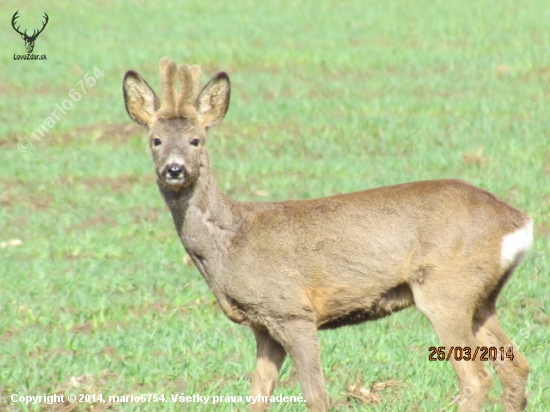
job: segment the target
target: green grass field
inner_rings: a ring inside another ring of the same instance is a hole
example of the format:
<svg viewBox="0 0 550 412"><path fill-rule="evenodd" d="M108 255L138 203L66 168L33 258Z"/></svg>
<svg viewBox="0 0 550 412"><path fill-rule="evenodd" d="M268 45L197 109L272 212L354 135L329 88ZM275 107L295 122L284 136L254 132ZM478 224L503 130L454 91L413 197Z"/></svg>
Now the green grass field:
<svg viewBox="0 0 550 412"><path fill-rule="evenodd" d="M227 321L197 270L183 264L184 254L169 214L157 190L143 131L134 126L124 110L121 83L125 70L138 70L158 92L158 60L163 56L203 66L203 82L222 69L230 74L233 90L231 106L223 124L210 131L208 143L212 165L222 191L238 200L274 200L310 198L423 179L460 178L489 190L535 218L535 245L501 294L498 310L503 328L532 364L528 390L529 411L550 411L550 257L550 8L547 1L432 0L369 2L272 1L102 2L22 2L0 1L0 313L0 410L63 410L58 405L13 403L13 397L49 394L82 395L78 410L246 411L246 403L197 404L172 402L170 395L246 396L255 359L255 344L251 331ZM458 394L458 383L449 362L428 362L428 348L439 344L429 322L414 307L379 321L321 333L323 368L334 411L452 411L452 397ZM13 54L25 54L24 42L9 24L18 8L20 28L39 28L44 11L51 20L36 41L34 54L47 54L47 61L15 61ZM101 393L105 399L111 395L165 394L167 403L93 403L91 396ZM58 109L86 74L94 78L94 66L105 74L80 97L64 115ZM301 392L291 360L285 361L276 394L299 396ZM31 135L56 109L59 119L39 141ZM500 411L501 390L496 378L486 411ZM304 411L302 403L273 404L273 411ZM349 395L354 387L372 388L370 401ZM21 138L32 144L30 151L19 150Z"/></svg>

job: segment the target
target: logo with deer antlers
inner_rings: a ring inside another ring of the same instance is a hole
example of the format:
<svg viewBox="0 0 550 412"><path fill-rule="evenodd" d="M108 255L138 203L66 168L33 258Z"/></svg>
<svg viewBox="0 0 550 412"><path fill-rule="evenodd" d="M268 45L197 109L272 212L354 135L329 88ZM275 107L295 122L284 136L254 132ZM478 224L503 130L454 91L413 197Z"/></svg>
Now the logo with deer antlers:
<svg viewBox="0 0 550 412"><path fill-rule="evenodd" d="M48 23L49 19L48 14L44 13L45 20L41 29L39 30L33 30L33 35L29 36L26 29L23 33L19 29L20 26L15 27L16 20L19 16L17 10L14 14L11 22L13 27L16 32L20 34L22 38L25 42L25 47L28 54L32 53L34 48L35 42L37 38L44 29Z"/></svg>

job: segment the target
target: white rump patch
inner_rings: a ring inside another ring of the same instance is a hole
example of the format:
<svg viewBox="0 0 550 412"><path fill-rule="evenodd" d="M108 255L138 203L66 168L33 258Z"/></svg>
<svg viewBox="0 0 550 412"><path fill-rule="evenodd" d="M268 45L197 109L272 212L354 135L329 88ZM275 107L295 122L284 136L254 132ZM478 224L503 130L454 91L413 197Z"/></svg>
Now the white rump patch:
<svg viewBox="0 0 550 412"><path fill-rule="evenodd" d="M533 221L528 220L527 224L523 227L505 236L502 241L501 262L503 269L507 270L513 265L515 265L519 263L531 245L533 240Z"/></svg>

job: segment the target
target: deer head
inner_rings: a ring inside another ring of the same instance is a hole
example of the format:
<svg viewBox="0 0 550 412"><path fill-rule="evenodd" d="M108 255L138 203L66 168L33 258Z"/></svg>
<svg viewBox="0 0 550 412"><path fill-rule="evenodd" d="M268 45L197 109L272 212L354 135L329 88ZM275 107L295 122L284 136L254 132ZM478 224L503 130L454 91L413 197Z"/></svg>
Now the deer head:
<svg viewBox="0 0 550 412"><path fill-rule="evenodd" d="M44 13L45 20L41 29L37 31L38 30L33 30L33 34L30 36L27 35L27 29L25 32L21 32L19 29L20 26L15 27L16 20L19 16L18 15L18 11L16 11L12 18L12 26L17 33L19 33L25 42L25 47L28 54L32 53L36 39L46 26L49 20L48 14Z"/></svg>
<svg viewBox="0 0 550 412"><path fill-rule="evenodd" d="M175 62L165 57L159 63L163 94L160 105L156 94L142 77L136 72L131 70L126 73L123 82L123 89L126 109L130 117L149 131L149 144L153 158L159 186L175 191L189 187L197 180L201 167L209 167L205 143L207 129L222 120L228 108L230 97L230 80L225 72L217 73L197 96L201 71L199 66L189 66L184 64L176 66ZM177 96L176 85L178 77L182 85L182 92Z"/></svg>

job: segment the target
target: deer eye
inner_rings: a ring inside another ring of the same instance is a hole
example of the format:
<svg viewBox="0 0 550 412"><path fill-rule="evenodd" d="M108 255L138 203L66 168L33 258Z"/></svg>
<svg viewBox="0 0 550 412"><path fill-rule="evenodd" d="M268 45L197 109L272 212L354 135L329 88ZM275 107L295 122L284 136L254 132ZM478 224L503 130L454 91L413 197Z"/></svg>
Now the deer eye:
<svg viewBox="0 0 550 412"><path fill-rule="evenodd" d="M153 140L153 144L154 146L158 146L162 144L162 140L158 138L154 138Z"/></svg>
<svg viewBox="0 0 550 412"><path fill-rule="evenodd" d="M198 146L200 144L200 140L197 138L195 138L191 140L190 143L193 146Z"/></svg>

